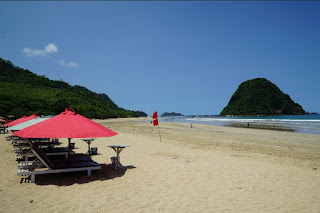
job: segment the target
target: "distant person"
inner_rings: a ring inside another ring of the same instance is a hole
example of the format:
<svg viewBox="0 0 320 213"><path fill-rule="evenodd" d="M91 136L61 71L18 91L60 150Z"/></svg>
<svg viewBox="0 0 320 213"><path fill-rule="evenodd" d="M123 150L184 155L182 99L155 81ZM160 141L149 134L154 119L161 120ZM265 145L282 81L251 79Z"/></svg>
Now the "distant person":
<svg viewBox="0 0 320 213"><path fill-rule="evenodd" d="M246 126L247 126L248 129L250 125L249 123L249 121Z"/></svg>

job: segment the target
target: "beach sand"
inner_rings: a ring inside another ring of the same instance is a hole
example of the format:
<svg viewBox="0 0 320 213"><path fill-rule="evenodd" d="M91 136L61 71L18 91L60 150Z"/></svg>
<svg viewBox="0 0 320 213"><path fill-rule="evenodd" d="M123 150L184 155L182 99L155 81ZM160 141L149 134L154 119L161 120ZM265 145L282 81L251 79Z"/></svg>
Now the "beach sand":
<svg viewBox="0 0 320 213"><path fill-rule="evenodd" d="M103 125L119 133L119 135L108 138L97 138L90 147L98 147L98 154L92 158L102 165L102 170L93 172L91 177L87 177L85 172L62 174L36 175L36 183L20 183L20 178L17 174L17 164L11 143L4 138L10 134L0 134L0 207L0 212L309 212L320 212L320 135L303 134L288 132L245 128L223 127L200 124L193 124L193 128L188 124L160 122L161 143L159 137L159 129L148 122L137 122L133 119L114 119L97 121ZM110 158L116 154L108 145L127 145L131 146L120 152L121 162L127 169L114 171L110 165ZM79 139L72 139L76 144L76 153L85 153L88 145ZM68 139L60 139L65 147Z"/></svg>

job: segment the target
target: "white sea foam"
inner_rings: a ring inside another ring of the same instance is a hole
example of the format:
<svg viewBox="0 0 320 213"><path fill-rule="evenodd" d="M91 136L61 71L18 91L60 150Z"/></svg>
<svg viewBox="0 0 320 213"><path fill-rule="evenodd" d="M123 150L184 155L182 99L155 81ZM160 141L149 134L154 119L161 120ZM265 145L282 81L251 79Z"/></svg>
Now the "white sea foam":
<svg viewBox="0 0 320 213"><path fill-rule="evenodd" d="M186 122L203 123L223 126L234 123L251 123L262 124L268 126L276 126L280 128L291 128L296 130L296 132L310 133L315 134L320 134L320 115L299 115L295 116L271 116L249 117L189 117L181 118L177 119L182 122Z"/></svg>

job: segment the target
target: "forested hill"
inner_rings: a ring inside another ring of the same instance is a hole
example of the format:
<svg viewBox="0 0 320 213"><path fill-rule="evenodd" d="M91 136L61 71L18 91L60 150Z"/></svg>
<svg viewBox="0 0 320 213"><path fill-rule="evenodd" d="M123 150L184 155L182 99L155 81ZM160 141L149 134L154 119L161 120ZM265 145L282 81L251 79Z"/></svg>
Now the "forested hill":
<svg viewBox="0 0 320 213"><path fill-rule="evenodd" d="M176 113L174 112L168 113L170 112L166 112L162 114L161 117L166 117L179 116L184 116L180 113Z"/></svg>
<svg viewBox="0 0 320 213"><path fill-rule="evenodd" d="M66 108L70 107L80 114L90 118L105 118L128 117L148 116L143 112L139 111L130 111L119 107L105 94L98 94L78 85L72 86L65 82L50 80L44 76L40 76L33 73L31 71L14 66L11 62L0 58L0 117L6 117L9 115L13 115L17 118L26 115L30 115L37 112L41 115L53 115L61 113Z"/></svg>
<svg viewBox="0 0 320 213"><path fill-rule="evenodd" d="M220 115L274 115L285 114L289 115L296 114L306 114L302 107L298 104L292 101L289 95L283 93L276 85L272 83L268 80L264 78L257 78L255 79L249 80L242 83L240 85L231 98L227 106L223 110Z"/></svg>

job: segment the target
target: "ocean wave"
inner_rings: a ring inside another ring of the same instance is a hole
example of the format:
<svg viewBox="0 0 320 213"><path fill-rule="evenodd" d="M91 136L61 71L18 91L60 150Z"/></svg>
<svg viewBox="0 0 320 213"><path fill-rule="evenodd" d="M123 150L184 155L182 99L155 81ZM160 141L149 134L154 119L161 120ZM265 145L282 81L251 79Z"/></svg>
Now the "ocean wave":
<svg viewBox="0 0 320 213"><path fill-rule="evenodd" d="M194 121L208 121L206 122L215 121L227 121L227 122L231 121L242 122L255 122L253 121L262 122L269 122L267 121L276 122L320 122L320 120L316 120L306 119L302 120L294 119L249 119L251 118L247 119L235 118L236 119L230 118L188 118L185 120Z"/></svg>
<svg viewBox="0 0 320 213"><path fill-rule="evenodd" d="M250 117L252 118L244 117L189 117L181 118L175 121L182 122L187 122L202 123L223 126L227 126L231 124L248 123L267 126L276 126L279 128L291 128L296 130L296 132L316 134L320 134L320 120L319 116L314 116L312 117L307 115L305 116L278 116Z"/></svg>

